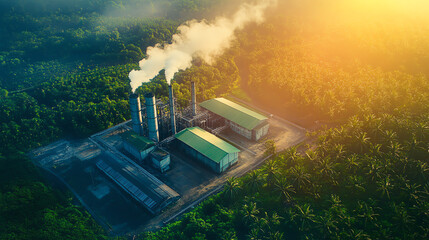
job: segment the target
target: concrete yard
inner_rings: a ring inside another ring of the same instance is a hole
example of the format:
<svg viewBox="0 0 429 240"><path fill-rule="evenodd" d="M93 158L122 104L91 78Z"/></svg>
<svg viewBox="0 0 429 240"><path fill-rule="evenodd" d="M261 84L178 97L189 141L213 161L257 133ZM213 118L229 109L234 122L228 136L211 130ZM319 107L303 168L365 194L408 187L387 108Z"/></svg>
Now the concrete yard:
<svg viewBox="0 0 429 240"><path fill-rule="evenodd" d="M58 180L68 187L79 201L104 228L115 234L123 234L133 230L140 226L142 222L148 221L151 216L144 208L135 203L135 201L129 197L115 184L111 181L100 171L96 168L95 164L97 157L101 154L101 150L89 141L60 141L43 148L37 149L29 154L34 158L35 164L41 167L57 177Z"/></svg>
<svg viewBox="0 0 429 240"><path fill-rule="evenodd" d="M142 165L145 169L178 193L182 197L158 215L152 215L103 174L95 165L98 156L105 150L125 157L121 148L121 138L119 134L130 129L130 122L124 123L94 135L90 139L78 141L60 141L33 151L30 154L36 164L54 175L69 188L80 202L102 226L114 235L130 235L147 230L154 230L173 220L190 209L211 194L221 189L228 178L242 176L247 172L258 167L265 159L264 150L264 141L272 138L276 143L277 149L282 151L305 140L305 130L282 119L275 117L269 119L270 127L269 134L258 142L254 142L236 134L230 130L223 131L218 136L241 150L238 162L225 172L221 174L216 174L200 163L184 155L179 149L167 148L171 155L170 170L162 174L150 166ZM133 158L125 154L129 158Z"/></svg>

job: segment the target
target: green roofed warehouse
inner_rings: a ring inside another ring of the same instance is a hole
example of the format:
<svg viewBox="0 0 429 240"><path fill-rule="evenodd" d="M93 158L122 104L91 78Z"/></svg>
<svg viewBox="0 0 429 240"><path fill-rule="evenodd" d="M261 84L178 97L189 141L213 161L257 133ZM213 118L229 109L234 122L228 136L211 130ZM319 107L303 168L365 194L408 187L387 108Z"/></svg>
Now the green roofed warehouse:
<svg viewBox="0 0 429 240"><path fill-rule="evenodd" d="M204 108L213 114L217 115L225 119L226 124L235 132L251 140L257 141L268 133L269 125L268 118L258 113L253 111L233 102L223 98L214 98L200 103L200 107Z"/></svg>
<svg viewBox="0 0 429 240"><path fill-rule="evenodd" d="M198 127L192 127L183 130L175 135L178 144L180 148L184 150L185 153L193 157L216 172L220 173L226 170L228 167L237 162L239 150L230 144L210 133Z"/></svg>

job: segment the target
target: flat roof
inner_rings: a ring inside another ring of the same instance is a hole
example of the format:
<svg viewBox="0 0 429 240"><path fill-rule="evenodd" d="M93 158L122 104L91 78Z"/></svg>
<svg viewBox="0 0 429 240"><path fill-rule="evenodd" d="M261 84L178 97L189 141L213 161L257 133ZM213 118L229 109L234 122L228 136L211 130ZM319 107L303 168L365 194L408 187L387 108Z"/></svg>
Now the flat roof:
<svg viewBox="0 0 429 240"><path fill-rule="evenodd" d="M162 159L166 158L169 154L169 153L161 149L158 148L153 151L151 153L152 156L159 160Z"/></svg>
<svg viewBox="0 0 429 240"><path fill-rule="evenodd" d="M136 148L137 150L142 151L143 151L155 145L155 143L147 138L142 136L139 136L138 134L131 130L124 132L121 135L124 140Z"/></svg>
<svg viewBox="0 0 429 240"><path fill-rule="evenodd" d="M197 151L208 158L217 163L228 154L233 153L237 153L241 151L225 141L210 133L198 127L192 127L183 130L174 136L179 140Z"/></svg>
<svg viewBox="0 0 429 240"><path fill-rule="evenodd" d="M203 102L198 105L210 111L243 127L249 130L253 129L257 126L263 121L268 119L266 116L262 115L224 98L215 98Z"/></svg>
<svg viewBox="0 0 429 240"><path fill-rule="evenodd" d="M120 160L108 153L106 153L99 156L96 165L101 170L134 198L151 212L154 213L159 211L162 203L171 199L175 199L179 197L179 194L158 179L136 164L130 164L128 161Z"/></svg>

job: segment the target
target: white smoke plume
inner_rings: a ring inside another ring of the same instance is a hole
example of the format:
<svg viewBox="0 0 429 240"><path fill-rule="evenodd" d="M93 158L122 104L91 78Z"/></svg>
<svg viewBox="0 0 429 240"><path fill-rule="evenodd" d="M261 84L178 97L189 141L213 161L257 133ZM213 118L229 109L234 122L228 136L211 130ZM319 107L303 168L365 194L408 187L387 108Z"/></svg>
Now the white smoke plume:
<svg viewBox="0 0 429 240"><path fill-rule="evenodd" d="M171 44L162 46L159 44L153 47L149 47L146 52L147 57L139 62L140 70L132 70L129 75L131 88L133 92L143 83L153 79L164 68L168 85L176 72L187 69L191 66L193 58L197 57L201 58L209 64L213 62L214 58L222 54L224 50L228 48L234 38L235 31L241 29L247 24L254 22L258 24L264 22L264 11L270 6L277 3L277 0L259 0L252 4L244 3L239 9L231 18L219 17L214 22L210 23L204 20L200 21L192 20L178 27L178 34L173 35Z"/></svg>

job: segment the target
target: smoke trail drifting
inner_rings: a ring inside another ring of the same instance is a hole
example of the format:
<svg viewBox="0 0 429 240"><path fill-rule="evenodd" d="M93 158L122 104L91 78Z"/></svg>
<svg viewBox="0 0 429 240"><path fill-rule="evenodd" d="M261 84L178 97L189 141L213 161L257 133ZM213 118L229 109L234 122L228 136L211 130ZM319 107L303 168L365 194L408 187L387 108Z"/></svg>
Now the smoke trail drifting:
<svg viewBox="0 0 429 240"><path fill-rule="evenodd" d="M214 58L222 54L224 50L228 48L234 38L235 31L241 29L247 24L252 22L259 23L263 22L264 18L263 13L269 6L277 3L277 0L260 0L253 4L244 3L232 18L219 17L214 22L210 23L204 20L199 22L195 20L190 21L178 27L178 34L173 35L172 44L162 46L158 44L156 46L148 48L146 53L148 57L139 62L140 70L134 70L130 72L129 77L131 81L130 83L133 93L143 83L153 78L164 68L168 85L177 71L189 68L194 57L200 57L209 64L213 62Z"/></svg>

